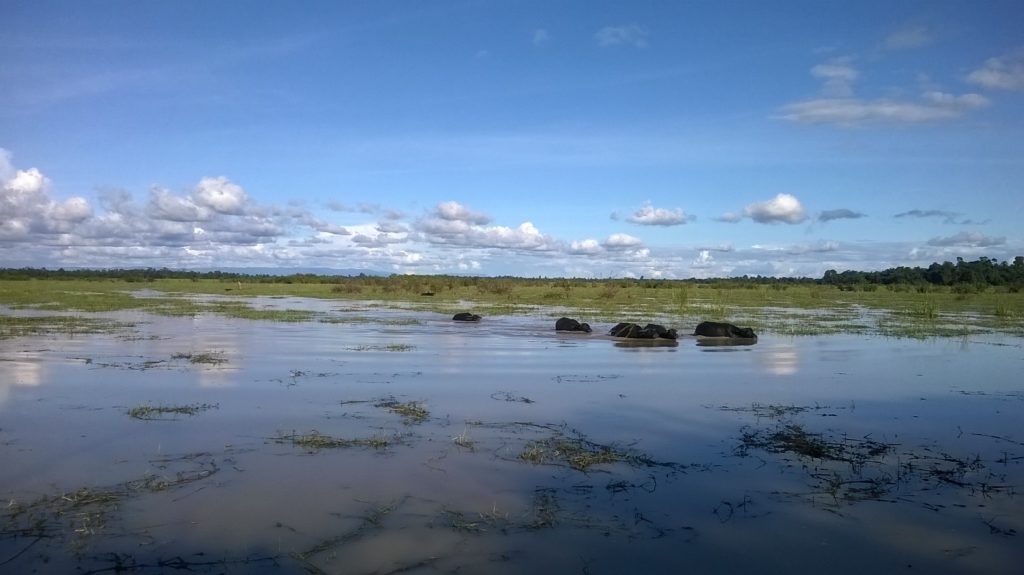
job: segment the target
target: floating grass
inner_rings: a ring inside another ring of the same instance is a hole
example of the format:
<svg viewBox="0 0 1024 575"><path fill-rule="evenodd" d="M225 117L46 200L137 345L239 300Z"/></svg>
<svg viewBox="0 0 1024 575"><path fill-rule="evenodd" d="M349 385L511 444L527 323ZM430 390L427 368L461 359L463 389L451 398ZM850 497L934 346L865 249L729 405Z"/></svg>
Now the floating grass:
<svg viewBox="0 0 1024 575"><path fill-rule="evenodd" d="M199 353L185 352L180 352L172 355L171 360L186 360L192 364L219 365L228 362L221 353L213 352L203 352Z"/></svg>
<svg viewBox="0 0 1024 575"><path fill-rule="evenodd" d="M182 415L193 416L205 411L218 408L218 404L192 404L188 405L144 405L132 407L126 412L129 417L142 420L159 420L178 419L173 416Z"/></svg>
<svg viewBox="0 0 1024 575"><path fill-rule="evenodd" d="M400 402L394 399L387 399L377 403L374 407L386 409L391 412L401 416L408 423L420 423L427 420L430 415L429 411L425 408L423 403L414 401L406 402Z"/></svg>
<svg viewBox="0 0 1024 575"><path fill-rule="evenodd" d="M361 447L383 450L397 443L397 438L378 435L365 438L357 438L351 439L331 436L314 430L305 434L281 434L270 439L274 443L287 444L313 452L328 449L335 449Z"/></svg>
<svg viewBox="0 0 1024 575"><path fill-rule="evenodd" d="M383 345L362 345L349 348L351 351L362 352L376 351L381 352L408 352L416 349L415 345L405 344L385 344Z"/></svg>

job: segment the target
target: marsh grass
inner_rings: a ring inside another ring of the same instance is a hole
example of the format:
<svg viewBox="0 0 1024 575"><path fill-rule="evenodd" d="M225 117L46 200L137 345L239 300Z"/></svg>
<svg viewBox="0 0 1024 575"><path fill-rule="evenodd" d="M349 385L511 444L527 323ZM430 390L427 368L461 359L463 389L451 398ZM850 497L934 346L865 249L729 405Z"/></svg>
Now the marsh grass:
<svg viewBox="0 0 1024 575"><path fill-rule="evenodd" d="M129 417L142 420L169 420L178 419L174 416L181 415L194 416L205 411L219 408L218 404L192 404L188 405L143 405L130 408L126 413Z"/></svg>
<svg viewBox="0 0 1024 575"><path fill-rule="evenodd" d="M203 352L199 353L185 352L180 352L171 355L171 360L186 360L192 364L218 365L228 362L221 353L213 352Z"/></svg>
<svg viewBox="0 0 1024 575"><path fill-rule="evenodd" d="M373 351L380 352L409 352L415 350L416 346L409 344L385 344L381 345L361 345L349 348L350 351L361 352L369 352Z"/></svg>
<svg viewBox="0 0 1024 575"><path fill-rule="evenodd" d="M102 534L127 500L147 494L173 490L208 478L220 470L209 453L195 453L177 457L167 457L149 462L164 474L147 474L139 478L108 486L87 486L43 496L27 501L10 498L0 510L0 538L19 538L48 539L68 542L76 554L84 550L90 537Z"/></svg>
<svg viewBox="0 0 1024 575"><path fill-rule="evenodd" d="M397 437L387 437L380 435L376 435L366 438L357 438L353 439L329 436L314 430L305 434L280 434L269 439L272 443L287 444L312 452L328 449L336 449L362 447L383 450L400 442Z"/></svg>
<svg viewBox="0 0 1024 575"><path fill-rule="evenodd" d="M558 432L550 437L528 441L518 456L520 460L535 464L552 465L565 465L577 471L586 471L593 466L620 463L624 463L634 466L648 466L658 464L645 455L622 449L612 445L603 445L588 440L580 435L567 435Z"/></svg>
<svg viewBox="0 0 1024 575"><path fill-rule="evenodd" d="M57 334L70 336L113 333L130 328L131 324L104 319L75 316L22 316L0 315L0 339Z"/></svg>
<svg viewBox="0 0 1024 575"><path fill-rule="evenodd" d="M1015 486L1007 483L1005 476L998 468L1011 459L1007 451L1003 451L1000 459L988 463L978 454L959 456L936 450L932 447L906 448L898 444L881 442L866 436L858 438L809 431L802 424L787 422L772 428L759 429L745 428L741 431L740 443L734 453L746 457L755 449L775 454L796 456L800 465L786 463L784 468L801 470L811 480L812 492L799 495L815 502L831 505L852 504L864 501L901 501L918 503L927 509L938 510L944 505L928 501L929 496L947 488L958 489L968 496L980 498L987 505L997 496L1012 498L1015 494ZM1009 438L975 434L1003 441Z"/></svg>
<svg viewBox="0 0 1024 575"><path fill-rule="evenodd" d="M430 414L422 402L411 401L409 402L400 402L394 399L385 399L375 404L375 407L385 409L402 417L406 423L421 423L425 421L429 418Z"/></svg>
<svg viewBox="0 0 1024 575"><path fill-rule="evenodd" d="M288 296L366 301L389 308L397 304L409 309L449 313L454 307L470 305L482 315L523 315L556 303L570 313L586 312L590 318L614 322L638 318L667 317L676 328L708 319L755 320L763 330L795 335L822 333L876 333L898 337L947 337L951 331L940 324L949 322L967 325L970 332L993 331L1015 334L1024 329L1024 292L991 289L969 290L930 286L924 290L869 285L874 289L805 284L742 285L710 282L639 280L534 279L410 276L385 277L313 278L302 281L253 281L237 291L237 281L164 279L146 282L147 293L139 293L140 283L106 279L84 280L0 280L0 305L22 308L97 312L136 309L169 315L215 313L233 317L279 321L342 321L325 314L300 310L254 309L238 296ZM864 310L889 316L884 332L876 332L874 322L809 316L800 324L774 321L774 309L839 311ZM199 300L191 296L205 294L224 296L226 290L233 290L231 301ZM435 293L427 299L421 293Z"/></svg>

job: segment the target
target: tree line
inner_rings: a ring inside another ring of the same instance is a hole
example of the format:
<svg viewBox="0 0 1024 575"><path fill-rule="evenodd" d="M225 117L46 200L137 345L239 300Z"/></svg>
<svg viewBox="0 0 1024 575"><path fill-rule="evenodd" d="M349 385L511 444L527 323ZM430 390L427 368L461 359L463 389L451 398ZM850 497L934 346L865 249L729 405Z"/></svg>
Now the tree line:
<svg viewBox="0 0 1024 575"><path fill-rule="evenodd" d="M777 284L792 285L832 285L842 287L869 285L907 285L964 286L984 287L991 286L1006 286L1018 291L1024 287L1024 256L1016 256L1012 262L982 257L972 262L957 257L956 262L935 262L926 268L900 266L879 271L827 270L821 278L795 277L748 276L726 278L677 280L647 279L634 280L648 287L668 287L682 282L721 285L748 286ZM257 283L339 283L356 279L372 282L388 282L405 276L347 276L301 273L282 275L240 273L236 272L176 270L165 268L63 269L31 268L0 268L0 280L54 279L113 279L132 282L145 282L163 279L242 281ZM512 280L532 281L558 279L567 281L573 278L523 278L506 277L492 279L505 281ZM460 276L436 276L471 283L489 279ZM611 278L605 280L587 279L578 281L625 281ZM413 276L423 280L435 276Z"/></svg>
<svg viewBox="0 0 1024 575"><path fill-rule="evenodd" d="M866 272L849 270L841 272L827 270L819 282L828 285L847 286L861 284L891 285L896 284L951 286L1006 286L1018 288L1024 287L1024 256L1018 256L1011 262L982 257L974 261L966 261L958 256L955 263L947 261L941 263L935 262L926 268L901 266L874 272Z"/></svg>

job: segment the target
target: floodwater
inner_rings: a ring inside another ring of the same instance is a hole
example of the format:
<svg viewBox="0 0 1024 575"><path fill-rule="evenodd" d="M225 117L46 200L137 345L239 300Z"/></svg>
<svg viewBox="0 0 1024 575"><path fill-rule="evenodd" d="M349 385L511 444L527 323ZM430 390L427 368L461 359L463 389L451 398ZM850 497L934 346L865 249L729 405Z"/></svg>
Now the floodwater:
<svg viewBox="0 0 1024 575"><path fill-rule="evenodd" d="M788 573L824 569L830 572L1019 573L1024 561L1024 501L1017 495L1024 482L1024 340L1005 336L918 340L858 336L780 337L764 334L755 346L700 345L690 336L672 345L626 345L605 336L555 333L553 316L489 317L478 323L454 323L449 315L295 299L256 299L253 305L324 310L332 322L275 323L204 315L182 319L135 312L105 315L135 324L129 329L101 335L53 335L0 340L0 494L7 503L0 517L0 573L36 572L363 573ZM189 407L189 413L157 412L142 420L127 413L139 407ZM334 445L304 445L302 437L336 438ZM426 410L419 418L394 411L410 404Z"/></svg>

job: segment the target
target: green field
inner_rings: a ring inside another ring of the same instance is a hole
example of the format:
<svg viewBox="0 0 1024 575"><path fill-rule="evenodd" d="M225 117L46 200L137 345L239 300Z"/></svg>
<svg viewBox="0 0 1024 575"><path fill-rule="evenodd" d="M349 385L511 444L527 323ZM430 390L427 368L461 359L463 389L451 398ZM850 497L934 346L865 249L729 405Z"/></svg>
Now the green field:
<svg viewBox="0 0 1024 575"><path fill-rule="evenodd" d="M0 338L46 331L94 331L119 324L97 322L94 313L133 310L172 316L210 314L256 320L297 322L338 320L319 311L264 306L254 297L300 297L353 302L368 306L448 313L470 309L485 316L532 315L552 318L567 314L592 323L656 321L686 332L702 320L723 320L754 328L758 332L788 335L810 335L834 333L859 333L903 337L949 337L995 332L1024 336L1024 293L1001 287L976 288L865 284L858 287L823 285L808 281L794 282L691 281L474 278L439 276L344 277L301 277L296 278L154 279L147 281L101 278L0 280L0 318Z"/></svg>

